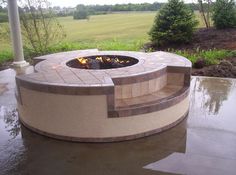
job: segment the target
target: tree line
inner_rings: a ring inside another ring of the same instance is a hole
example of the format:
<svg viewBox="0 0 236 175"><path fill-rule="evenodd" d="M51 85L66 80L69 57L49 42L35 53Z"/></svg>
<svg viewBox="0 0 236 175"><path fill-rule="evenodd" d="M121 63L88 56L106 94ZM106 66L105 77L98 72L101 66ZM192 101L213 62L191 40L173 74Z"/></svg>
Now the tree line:
<svg viewBox="0 0 236 175"><path fill-rule="evenodd" d="M153 3L146 3L134 4L130 3L126 4L104 5L85 5L81 4L77 5L73 15L74 17L74 19L88 19L90 15L108 14L109 13L116 12L120 12L139 11L157 11L161 9L161 7L165 5L167 3L163 3L155 2ZM188 7L194 11L197 10L201 9L200 8L199 4L191 3L185 5L189 6ZM206 8L209 5L206 3L202 3L201 5Z"/></svg>
<svg viewBox="0 0 236 175"><path fill-rule="evenodd" d="M155 11L159 10L162 6L166 4L167 3L163 3L155 2L153 3L145 3L135 4L131 3L125 4L105 5L88 5L78 4L76 7L76 9L82 9L82 8L89 12L107 12L132 11ZM186 5L192 9L193 10L199 10L198 4L190 3Z"/></svg>
<svg viewBox="0 0 236 175"><path fill-rule="evenodd" d="M156 11L160 9L160 8L167 3L164 3L155 2L153 3L149 3L131 4L133 3L125 4L105 5L86 5L80 4L75 7L76 8L56 7L50 7L50 10L53 11L56 16L74 16L74 19L84 19L89 18L90 15L109 14L107 13L118 12L139 11ZM7 8L0 5L0 23L3 22L7 22L8 20L7 12ZM193 10L199 10L199 4L198 4L190 3L192 4L186 4ZM27 12L27 8L23 6L22 10ZM207 6L207 4L203 2L203 6Z"/></svg>
<svg viewBox="0 0 236 175"><path fill-rule="evenodd" d="M7 22L8 21L7 8L0 6L0 23L3 22Z"/></svg>

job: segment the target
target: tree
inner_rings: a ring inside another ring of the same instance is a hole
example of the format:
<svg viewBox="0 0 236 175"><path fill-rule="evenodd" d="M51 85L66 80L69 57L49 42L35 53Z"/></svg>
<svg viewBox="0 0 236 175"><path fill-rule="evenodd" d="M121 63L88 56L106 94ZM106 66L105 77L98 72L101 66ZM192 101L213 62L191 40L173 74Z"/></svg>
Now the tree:
<svg viewBox="0 0 236 175"><path fill-rule="evenodd" d="M45 0L22 0L21 3L20 13L20 17L22 28L22 32L24 39L24 48L30 52L30 53L39 54L43 54L47 53L49 48L54 45L58 43L66 36L64 32L62 27L54 16L53 12L52 11L50 7L49 9L49 3Z"/></svg>
<svg viewBox="0 0 236 175"><path fill-rule="evenodd" d="M3 0L0 0L0 23L7 22L8 22L8 18L7 9L8 8L4 7L6 4L7 3ZM1 25L0 27L1 29Z"/></svg>
<svg viewBox="0 0 236 175"><path fill-rule="evenodd" d="M7 13L2 12L4 13L0 12L0 23L8 22L8 17Z"/></svg>
<svg viewBox="0 0 236 175"><path fill-rule="evenodd" d="M210 28L211 24L210 22L211 10L211 0L204 0L207 2L205 3L204 4L203 0L198 0L199 6L199 11L203 20L205 24L206 28Z"/></svg>
<svg viewBox="0 0 236 175"><path fill-rule="evenodd" d="M195 28L198 22L195 20L194 16L193 11L188 8L183 2L184 1L176 0L169 0L167 4L162 8L161 9L157 15L154 21L154 23L149 33L152 42L156 43L158 45L163 45L169 43L185 43L190 41L192 37Z"/></svg>
<svg viewBox="0 0 236 175"><path fill-rule="evenodd" d="M73 15L73 18L76 19L89 19L89 12L87 7L83 5L77 5L76 10Z"/></svg>
<svg viewBox="0 0 236 175"><path fill-rule="evenodd" d="M228 28L236 27L236 11L235 4L234 0L216 0L216 1L213 8L213 13L212 17L215 27L219 29Z"/></svg>
<svg viewBox="0 0 236 175"><path fill-rule="evenodd" d="M89 16L87 11L85 10L79 10L75 11L73 15L73 19L89 19Z"/></svg>

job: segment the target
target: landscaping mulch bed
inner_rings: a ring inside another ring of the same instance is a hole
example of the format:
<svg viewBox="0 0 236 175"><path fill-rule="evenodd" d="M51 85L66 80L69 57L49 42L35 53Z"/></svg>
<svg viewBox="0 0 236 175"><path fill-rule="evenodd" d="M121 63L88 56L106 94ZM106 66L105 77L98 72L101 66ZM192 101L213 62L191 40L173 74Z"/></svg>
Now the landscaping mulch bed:
<svg viewBox="0 0 236 175"><path fill-rule="evenodd" d="M160 47L156 47L158 46L151 44L153 43L147 43L144 47L145 50L149 50L151 48L156 51L161 50L168 51L169 49L180 50L187 50L192 53L193 53L198 49L203 50L218 49L231 50L235 50L236 52L236 28L231 29L227 29L217 30L215 28L205 29L207 28L203 28L198 30L194 33L193 41L192 39L191 43L185 44L179 45L181 44L170 44ZM192 75L204 76L225 77L236 78L236 58L228 58L230 59L225 59L220 62L220 64L216 65L207 66L200 69L197 69L193 68Z"/></svg>
<svg viewBox="0 0 236 175"><path fill-rule="evenodd" d="M192 75L201 76L221 77L236 78L236 57L232 58L231 58L223 60L217 65L213 65L204 67L200 69L197 69L193 68L192 71Z"/></svg>
<svg viewBox="0 0 236 175"><path fill-rule="evenodd" d="M231 29L227 29L217 30L214 28L207 29L205 28L199 28L194 34L193 39L191 43L183 44L169 44L161 47L157 47L157 46L151 43L147 43L144 47L145 51L151 48L154 50L166 50L170 49L183 50L194 50L199 49L204 50L215 49L236 50L236 28Z"/></svg>

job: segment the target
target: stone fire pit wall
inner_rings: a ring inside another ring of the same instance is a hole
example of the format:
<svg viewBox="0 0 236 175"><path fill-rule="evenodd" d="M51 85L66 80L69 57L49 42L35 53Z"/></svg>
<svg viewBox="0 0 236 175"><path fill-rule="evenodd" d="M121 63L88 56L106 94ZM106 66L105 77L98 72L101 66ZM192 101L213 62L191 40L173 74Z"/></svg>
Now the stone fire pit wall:
<svg viewBox="0 0 236 175"><path fill-rule="evenodd" d="M171 53L163 52L144 53L140 52L110 51L92 50L75 51L53 54L35 58L35 72L25 75L16 76L18 108L21 122L30 129L41 134L54 138L73 141L98 142L105 142L127 140L141 137L160 132L174 126L187 116L189 105L189 98L188 100L190 82L191 62L185 58ZM66 63L75 58L93 55L116 55L132 57L140 60L137 64L127 67L113 69L93 70L77 69L68 67Z"/></svg>

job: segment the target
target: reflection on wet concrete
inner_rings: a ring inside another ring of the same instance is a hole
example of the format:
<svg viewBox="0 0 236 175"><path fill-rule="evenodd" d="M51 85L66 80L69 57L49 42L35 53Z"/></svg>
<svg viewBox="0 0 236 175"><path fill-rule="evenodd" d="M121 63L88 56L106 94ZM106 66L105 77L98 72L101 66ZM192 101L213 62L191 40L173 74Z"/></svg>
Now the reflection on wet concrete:
<svg viewBox="0 0 236 175"><path fill-rule="evenodd" d="M193 91L191 99L192 105L195 105L195 103L201 103L201 107L210 114L217 115L223 102L226 101L231 91L233 83L231 80L227 79L218 79L210 81L209 80L209 79L197 77L196 78L192 80L192 91Z"/></svg>
<svg viewBox="0 0 236 175"><path fill-rule="evenodd" d="M8 144L6 150L1 150L1 154L4 158L2 166L5 174L83 174L118 174L116 175L125 174L154 174L156 173L142 168L144 165L157 160L158 159L162 159L174 152L185 152L186 136L186 121L185 121L168 132L163 133L162 138L158 135L132 141L115 143L101 144L77 143L66 142L54 140L34 133L22 126L21 129L21 137L12 141L13 144Z"/></svg>
<svg viewBox="0 0 236 175"><path fill-rule="evenodd" d="M203 155L199 154L188 154L178 153L174 153L169 156L155 163L150 164L144 168L155 170L160 170L168 172L176 173L181 174L186 174L190 175L191 174L204 175L208 174L217 175L227 174L227 175L231 174L235 174L235 168L231 168L236 165L236 160L227 159L215 157L210 157Z"/></svg>
<svg viewBox="0 0 236 175"><path fill-rule="evenodd" d="M19 135L20 131L20 126L21 126L19 121L18 118L18 113L16 108L11 109L1 106L0 109L0 115L3 116L3 121L4 121L6 125L5 124L5 129L9 134L9 136L13 139L17 137Z"/></svg>
<svg viewBox="0 0 236 175"><path fill-rule="evenodd" d="M236 80L230 79L225 79L194 77L191 82L191 97L190 99L191 103L190 111L187 123L187 129L186 148L185 153L174 153L161 160L147 164L144 168L152 170L170 172L168 173L191 174L196 174L200 175L211 174L215 175L230 174L235 174L236 170L236 124L235 106L236 104Z"/></svg>
<svg viewBox="0 0 236 175"><path fill-rule="evenodd" d="M184 121L181 125L169 132L164 134L164 137L159 137L158 135L133 141L116 143L102 144L74 143L58 141L35 134L22 127L22 138L25 150L24 155L26 159L25 163L23 163L18 167L26 167L19 170L21 174L28 173L38 172L38 174L112 174L118 174L116 175L125 174L155 174L155 172L143 169L143 165L157 160L158 159L162 159L174 152L185 152L186 136L185 124ZM31 161L30 165L26 164Z"/></svg>
<svg viewBox="0 0 236 175"><path fill-rule="evenodd" d="M16 109L16 103L14 95L14 78L15 74L13 70L0 71L0 83L7 83L8 90L3 92L0 97L0 174L22 175L29 174L39 175L46 174L94 174L98 175L111 174L136 174L171 174L175 173L188 174L229 174L236 171L234 166L236 161L236 119L234 114L236 101L236 80L230 79L220 79L193 77L191 84L191 106L188 118L180 124L173 128L163 133L140 139L126 142L95 144L85 143L76 143L60 141L45 137L34 133L19 124Z"/></svg>
<svg viewBox="0 0 236 175"><path fill-rule="evenodd" d="M190 108L191 114L188 120L188 128L199 128L207 130L208 129L220 130L224 132L236 132L236 125L235 127L236 119L235 115L236 107L235 109L236 99L236 79L208 78L196 77L191 80L191 89ZM199 90L203 88L205 90Z"/></svg>

